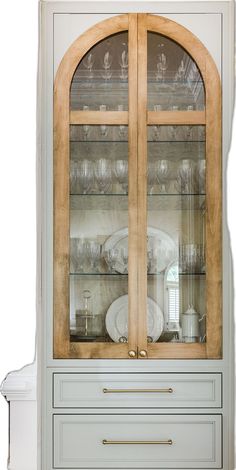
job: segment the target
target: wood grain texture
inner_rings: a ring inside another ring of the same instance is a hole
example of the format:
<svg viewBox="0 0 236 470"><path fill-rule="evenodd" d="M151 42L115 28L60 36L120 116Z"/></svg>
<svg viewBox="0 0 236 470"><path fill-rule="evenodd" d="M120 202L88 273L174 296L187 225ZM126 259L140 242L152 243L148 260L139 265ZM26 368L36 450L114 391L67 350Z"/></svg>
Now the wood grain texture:
<svg viewBox="0 0 236 470"><path fill-rule="evenodd" d="M70 111L70 124L77 125L83 124L94 125L98 124L117 125L127 125L129 120L128 116L128 112L124 111L125 112L119 111L104 111L106 112L98 111Z"/></svg>
<svg viewBox="0 0 236 470"><path fill-rule="evenodd" d="M189 344L183 343L153 343L148 345L148 356L150 360L155 358L162 359L204 359L207 357L206 348L206 344L202 343L193 343Z"/></svg>
<svg viewBox="0 0 236 470"><path fill-rule="evenodd" d="M67 358L74 357L74 351L72 354L69 333L69 157L69 143L70 107L69 98L71 81L76 68L88 50L99 41L111 35L128 29L128 15L122 15L105 20L91 28L77 39L73 43L64 56L61 62L57 72L54 84L54 201L54 245L53 300L54 335L53 346L53 358ZM82 352L84 344L82 345L78 353L77 357L84 357ZM114 352L114 358L118 354Z"/></svg>
<svg viewBox="0 0 236 470"><path fill-rule="evenodd" d="M153 111L148 111L147 116L147 123L150 125L156 125L154 124L163 125L204 125L206 121L205 116L205 111L161 111L157 112Z"/></svg>
<svg viewBox="0 0 236 470"><path fill-rule="evenodd" d="M129 345L129 349L137 351L137 323L138 301L138 224L137 174L138 170L138 129L137 125L138 117L137 113L138 111L137 99L138 93L137 68L138 55L137 46L137 31L138 25L137 14L129 14L129 21L128 45L129 63L129 123L128 136L129 140L128 145L128 164L129 186L128 196L129 210L129 214L128 231L129 229L128 244L129 255L128 262L128 306L129 318L128 322L129 332L128 339Z"/></svg>
<svg viewBox="0 0 236 470"><path fill-rule="evenodd" d="M139 14L138 17L138 181L137 185L138 197L138 349L147 351L147 22L147 14Z"/></svg>
<svg viewBox="0 0 236 470"><path fill-rule="evenodd" d="M221 87L219 75L215 65L208 53L206 56L206 77L205 81L206 93L206 154L207 158L206 173L206 256L206 310L207 314L206 318L207 324L207 357L215 359L222 357L222 255L222 160L221 156L222 126L221 117L222 113L221 104Z"/></svg>

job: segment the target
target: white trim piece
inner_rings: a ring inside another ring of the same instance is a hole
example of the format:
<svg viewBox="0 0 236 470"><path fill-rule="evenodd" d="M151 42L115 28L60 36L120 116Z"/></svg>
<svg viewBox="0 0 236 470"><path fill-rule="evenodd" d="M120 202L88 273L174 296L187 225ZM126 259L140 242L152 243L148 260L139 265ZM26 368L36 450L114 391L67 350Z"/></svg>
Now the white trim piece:
<svg viewBox="0 0 236 470"><path fill-rule="evenodd" d="M35 362L31 364L24 367L18 371L14 371L9 373L3 381L0 387L1 394L5 397L7 401L15 401L19 400L36 401L36 364Z"/></svg>

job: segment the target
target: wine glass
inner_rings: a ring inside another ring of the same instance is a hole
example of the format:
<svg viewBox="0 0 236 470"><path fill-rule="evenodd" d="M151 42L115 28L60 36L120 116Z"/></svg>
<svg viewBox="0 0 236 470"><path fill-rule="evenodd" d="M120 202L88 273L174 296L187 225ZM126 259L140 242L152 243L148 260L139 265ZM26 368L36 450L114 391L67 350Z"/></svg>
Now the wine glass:
<svg viewBox="0 0 236 470"><path fill-rule="evenodd" d="M166 159L162 159L157 161L157 179L160 186L160 192L162 193L166 193L167 191L168 180L169 180L171 166L170 165L170 161Z"/></svg>
<svg viewBox="0 0 236 470"><path fill-rule="evenodd" d="M107 126L103 124L104 125L100 125L100 130L102 138L103 137L107 137L108 133L108 128ZM101 104L99 108L101 112L107 111L107 106L103 104Z"/></svg>
<svg viewBox="0 0 236 470"><path fill-rule="evenodd" d="M99 190L102 194L106 193L109 189L111 185L112 179L112 169L111 162L109 159L101 158L97 160L96 159L94 166L94 171L97 185Z"/></svg>
<svg viewBox="0 0 236 470"><path fill-rule="evenodd" d="M76 252L77 258L76 271L79 272L84 272L84 267L86 259L86 241L82 238L76 240Z"/></svg>
<svg viewBox="0 0 236 470"><path fill-rule="evenodd" d="M121 69L120 77L122 81L126 81L128 77L128 53L126 49L124 49L121 54L121 58L120 58L119 62Z"/></svg>
<svg viewBox="0 0 236 470"><path fill-rule="evenodd" d="M87 243L86 250L89 264L92 272L99 272L98 263L100 259L101 255L101 246L97 241L93 240L88 240Z"/></svg>
<svg viewBox="0 0 236 470"><path fill-rule="evenodd" d="M153 137L155 141L160 140L161 128L161 126L160 125L156 125L152 127L153 131ZM161 111L162 109L162 105L158 104L155 104L153 107L154 111L157 112Z"/></svg>
<svg viewBox="0 0 236 470"><path fill-rule="evenodd" d="M91 161L87 159L82 159L84 160L79 160L77 163L77 180L81 189L82 193L85 194L89 192L93 184L94 178L94 176L93 165Z"/></svg>
<svg viewBox="0 0 236 470"><path fill-rule="evenodd" d="M70 193L72 194L76 192L77 174L77 162L73 160L71 160L70 163Z"/></svg>
<svg viewBox="0 0 236 470"><path fill-rule="evenodd" d="M120 251L120 255L124 265L124 273L128 273L128 248L125 247L121 247Z"/></svg>
<svg viewBox="0 0 236 470"><path fill-rule="evenodd" d="M201 159L197 161L195 170L195 183L198 188L199 193L201 194L205 193L205 186L206 168L206 161L205 159Z"/></svg>
<svg viewBox="0 0 236 470"><path fill-rule="evenodd" d="M89 134L90 128L90 126L88 125L83 125L82 128L84 140L87 140ZM89 106L88 105L84 105L83 107L83 111L87 111L89 110Z"/></svg>
<svg viewBox="0 0 236 470"><path fill-rule="evenodd" d="M181 192L186 193L191 193L193 189L194 183L194 165L192 160L190 159L182 159L180 162L177 172L178 176L177 182L178 180L181 188Z"/></svg>
<svg viewBox="0 0 236 470"><path fill-rule="evenodd" d="M127 194L128 190L128 164L127 160L115 160L113 167L114 169L114 173L119 183L126 194Z"/></svg>
<svg viewBox="0 0 236 470"><path fill-rule="evenodd" d="M110 79L112 75L111 67L112 63L112 56L109 50L105 52L102 65L103 70L102 72L102 76L106 82L107 81L110 80Z"/></svg>
<svg viewBox="0 0 236 470"><path fill-rule="evenodd" d="M151 194L153 193L153 189L155 185L157 182L157 162L149 162L148 164L147 173L147 177L148 193Z"/></svg>
<svg viewBox="0 0 236 470"><path fill-rule="evenodd" d="M115 266L119 255L119 250L116 248L112 248L104 252L104 256L106 263L107 263L109 272L111 273L115 270Z"/></svg>
<svg viewBox="0 0 236 470"><path fill-rule="evenodd" d="M127 126L123 125L119 125L119 136L122 140L123 139L126 137L127 131ZM117 109L122 112L124 109L124 108L123 104L118 104Z"/></svg>
<svg viewBox="0 0 236 470"><path fill-rule="evenodd" d="M90 52L88 55L87 53L84 59L83 58L83 63L84 67L88 70L88 78L91 79L93 78L93 72L92 70L94 63L95 58L93 53Z"/></svg>

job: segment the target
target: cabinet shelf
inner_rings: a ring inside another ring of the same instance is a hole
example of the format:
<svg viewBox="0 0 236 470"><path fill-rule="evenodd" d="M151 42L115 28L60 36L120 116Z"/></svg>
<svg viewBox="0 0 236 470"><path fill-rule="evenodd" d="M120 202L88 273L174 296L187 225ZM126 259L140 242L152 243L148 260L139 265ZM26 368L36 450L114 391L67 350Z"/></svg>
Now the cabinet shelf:
<svg viewBox="0 0 236 470"><path fill-rule="evenodd" d="M94 276L101 277L109 277L124 278L128 276L128 273L122 273L124 274L118 273L114 273L94 272L96 273L90 272L70 272L70 276L87 277L96 277ZM204 276L207 274L204 272L193 272L191 273L178 273L179 278L180 277L197 276ZM164 276L164 272L161 272L157 273L147 273L148 277L163 276Z"/></svg>

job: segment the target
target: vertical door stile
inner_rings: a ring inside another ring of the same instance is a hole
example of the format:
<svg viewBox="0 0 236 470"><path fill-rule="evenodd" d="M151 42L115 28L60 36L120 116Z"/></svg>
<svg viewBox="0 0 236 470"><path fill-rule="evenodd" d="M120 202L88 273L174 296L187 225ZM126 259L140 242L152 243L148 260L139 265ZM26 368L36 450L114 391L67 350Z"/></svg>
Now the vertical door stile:
<svg viewBox="0 0 236 470"><path fill-rule="evenodd" d="M221 87L219 74L213 61L206 54L206 74L205 78L206 94L206 153L207 157L206 174L206 192L207 196L206 205L206 323L206 327L207 336L206 340L207 358L211 358L216 359L222 357L222 262L222 174L221 151L221 128L222 124L221 119Z"/></svg>
<svg viewBox="0 0 236 470"><path fill-rule="evenodd" d="M147 351L147 14L140 14L138 17L138 288L138 349Z"/></svg>
<svg viewBox="0 0 236 470"><path fill-rule="evenodd" d="M129 349L137 352L137 336L138 288L138 281L137 277L138 267L138 255L137 238L138 234L137 219L137 172L138 168L137 161L137 101L137 20L137 14L129 14L128 48L129 60L129 77L128 81L129 89L129 113L128 150L128 176L129 174L128 189L129 224L128 249L129 254L128 263L128 278L129 332Z"/></svg>

